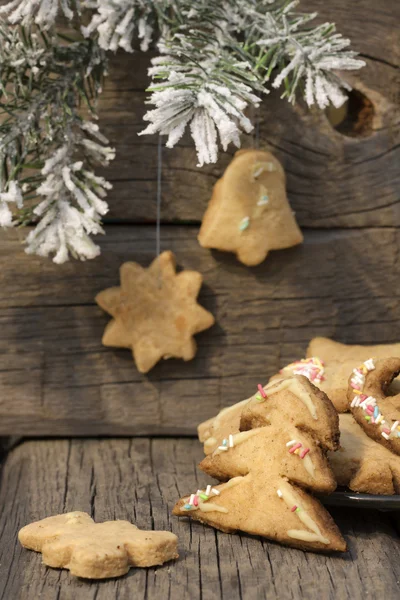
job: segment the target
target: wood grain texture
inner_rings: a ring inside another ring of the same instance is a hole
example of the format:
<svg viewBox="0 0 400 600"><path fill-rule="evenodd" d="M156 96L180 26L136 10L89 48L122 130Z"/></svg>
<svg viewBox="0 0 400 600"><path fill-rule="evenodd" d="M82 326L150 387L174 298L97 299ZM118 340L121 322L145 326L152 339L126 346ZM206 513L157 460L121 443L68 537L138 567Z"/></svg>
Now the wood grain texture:
<svg viewBox="0 0 400 600"><path fill-rule="evenodd" d="M186 519L179 520L170 514L176 498L209 482L195 467L203 455L201 447L196 440L135 439L131 440L71 440L26 442L11 452L2 471L0 502L3 508L0 518L0 600L25 600L30 597L45 600L116 600L203 599L260 600L335 599L396 598L400 592L400 545L395 523L390 514L359 510L337 509L331 512L348 543L349 551L341 556L324 556L281 547L266 540L244 535L227 535ZM170 530L178 535L180 559L158 568L133 569L123 578L95 583L71 577L67 571L51 569L41 565L41 555L23 549L16 540L19 528L30 522L47 516L74 510L87 511L97 520L126 519L136 523L140 528Z"/></svg>
<svg viewBox="0 0 400 600"><path fill-rule="evenodd" d="M312 227L400 226L400 69L400 54L397 25L400 19L400 3L389 0L382 0L378 6L371 0L361 0L351 3L345 0L321 4L318 0L302 0L301 8L305 11L319 10L319 21L331 20L336 22L338 30L351 39L353 48L359 50L367 65L363 70L343 74L346 79L369 98L375 109L372 134L366 137L347 137L334 130L323 111L307 108L301 100L295 107L280 99L280 91L275 91L264 97L259 115L261 148L269 148L281 160L286 170L288 196L301 226ZM157 141L155 136L138 137L138 133L144 128L143 115L146 110L144 89L149 83L145 72L151 56L138 53L132 55L118 54L111 64L110 73L100 105L100 114L103 130L117 149L117 158L104 174L113 182L114 188L110 195L110 218L132 222L148 221L155 218ZM192 141L187 134L176 148L163 151L163 176L162 217L164 222L201 220L215 183L232 157L233 148L221 155L218 163L198 169ZM242 144L246 147L252 144L252 137L245 137Z"/></svg>
<svg viewBox="0 0 400 600"><path fill-rule="evenodd" d="M197 336L198 352L194 360L187 363L178 360L162 361L147 376L137 373L129 351L104 348L101 344L102 333L109 318L94 303L95 294L102 289L119 284L118 269L122 262L133 259L147 266L154 256L154 228L142 226L110 226L101 241L102 255L97 259L86 263L70 262L60 267L45 259L25 256L14 234L0 240L3 282L0 291L0 435L193 435L199 422L210 417L221 408L251 395L257 383L265 381L283 365L303 354L310 339L320 334L348 343L396 342L400 339L398 282L400 278L398 255L400 231L392 228L320 231L307 230L304 244L288 250L271 253L262 265L251 269L244 267L232 255L204 250L197 245L197 227L164 226L162 235L163 247L175 251L180 268L199 270L205 278L199 301L216 316L216 325Z"/></svg>

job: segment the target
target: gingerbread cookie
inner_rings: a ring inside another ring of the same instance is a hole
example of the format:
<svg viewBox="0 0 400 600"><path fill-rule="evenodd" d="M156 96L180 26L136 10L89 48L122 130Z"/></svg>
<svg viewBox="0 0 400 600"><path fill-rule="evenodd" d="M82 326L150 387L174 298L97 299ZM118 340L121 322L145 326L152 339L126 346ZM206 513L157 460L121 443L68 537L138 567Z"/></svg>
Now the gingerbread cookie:
<svg viewBox="0 0 400 600"><path fill-rule="evenodd" d="M350 376L347 396L351 411L355 419L364 430L370 438L381 444L396 454L400 454L400 393L394 396L386 395L389 386L393 380L400 372L400 358L389 358L376 361L370 358L356 368Z"/></svg>
<svg viewBox="0 0 400 600"><path fill-rule="evenodd" d="M348 345L333 341L327 338L318 337L311 340L306 353L307 358L315 357L324 362L324 367L323 380L320 382L315 382L318 387L327 394L339 412L344 412L348 411L347 393L348 379L351 372L355 368L361 363L371 357L378 359L390 356L395 356L400 357L400 344L374 345L365 346L357 345Z"/></svg>
<svg viewBox="0 0 400 600"><path fill-rule="evenodd" d="M113 287L100 292L95 298L100 307L114 317L105 330L102 341L105 346L131 348L139 372L146 373L162 358L181 358L186 361L191 360L196 355L196 344L192 336L214 325L214 317L196 302L202 282L201 274L194 271L183 271L176 274L175 258L172 252L166 251L153 261L147 270L133 262L124 263L120 269L121 287Z"/></svg>
<svg viewBox="0 0 400 600"><path fill-rule="evenodd" d="M339 418L340 438L340 449L336 452L328 452L328 458L338 485L347 487L356 492L391 495L392 494L400 494L400 457L394 454L389 450L376 442L368 436L355 420L351 414L340 414Z"/></svg>
<svg viewBox="0 0 400 600"><path fill-rule="evenodd" d="M212 196L204 217L198 238L201 246L236 253L238 259L246 265L253 266L262 262L270 250L287 248L303 242L303 236L297 224L286 196L284 171L280 163L271 153L259 150L242 150L237 152L221 179L215 184Z"/></svg>
<svg viewBox="0 0 400 600"><path fill-rule="evenodd" d="M389 355L400 356L400 344L396 344L369 346L350 346L336 342L327 338L314 338L309 344L307 352L307 358L296 361L282 368L279 373L271 377L270 381L294 374L302 374L309 378L318 388L325 392L334 405L338 412L348 412L347 389L349 375L358 364L372 356L384 358ZM397 384L397 388L400 392L400 381L395 381L393 385Z"/></svg>
<svg viewBox="0 0 400 600"><path fill-rule="evenodd" d="M21 529L18 536L21 543L25 548L42 553L43 564L56 568L64 568L70 570L71 574L82 578L97 579L118 577L127 573L131 567L147 567L162 564L167 561L178 558L177 547L177 538L174 534L164 531L143 531L127 521L110 521L96 524L86 512L71 512L65 514L54 516L29 524Z"/></svg>
<svg viewBox="0 0 400 600"><path fill-rule="evenodd" d="M205 473L227 483L207 487L181 499L174 508L174 515L188 516L226 532L239 530L269 538L294 547L320 551L345 551L346 545L330 515L308 491L330 493L335 489L336 483L326 457L326 450L335 450L338 446L339 432L337 414L329 400L303 376L294 376L260 388L248 401L236 404L200 426L199 433L205 444L206 457L199 466Z"/></svg>

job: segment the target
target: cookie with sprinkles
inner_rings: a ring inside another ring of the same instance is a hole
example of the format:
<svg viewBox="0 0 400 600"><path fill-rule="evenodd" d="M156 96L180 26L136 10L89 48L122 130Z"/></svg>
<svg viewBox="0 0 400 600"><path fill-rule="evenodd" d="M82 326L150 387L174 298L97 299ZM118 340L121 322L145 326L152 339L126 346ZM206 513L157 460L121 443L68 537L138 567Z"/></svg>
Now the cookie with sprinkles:
<svg viewBox="0 0 400 600"><path fill-rule="evenodd" d="M328 452L328 458L339 486L345 486L354 491L364 493L386 495L400 494L400 457L370 438L355 420L351 414L340 414L339 418L340 436L340 450L336 452Z"/></svg>
<svg viewBox="0 0 400 600"><path fill-rule="evenodd" d="M368 436L394 453L400 455L400 393L396 395L387 395L388 389L393 380L400 374L400 358L389 358L376 361L370 358L355 368L349 378L347 397L351 411L355 419L364 430Z"/></svg>
<svg viewBox="0 0 400 600"><path fill-rule="evenodd" d="M179 516L188 516L226 532L242 531L255 535L260 535L290 546L315 551L344 551L347 545L326 509L312 496L312 492L329 493L335 489L336 482L326 456L328 450L336 450L339 445L339 433L337 413L328 399L301 374L264 386L255 386L255 393L251 398L226 409L214 418L199 426L199 435L205 446L206 456L199 467L210 476L226 483L193 492L179 501L172 512Z"/></svg>
<svg viewBox="0 0 400 600"><path fill-rule="evenodd" d="M248 266L257 265L265 259L269 251L291 247L302 242L303 237L287 199L285 185L285 175L282 165L271 153L255 149L238 151L222 177L215 185L211 199L203 219L198 238L201 246L235 253L239 261Z"/></svg>
<svg viewBox="0 0 400 600"><path fill-rule="evenodd" d="M372 345L367 346L357 345L349 345L337 342L328 338L318 337L311 340L306 353L306 358L310 359L317 356L324 366L323 379L319 382L314 379L313 383L328 395L338 412L347 412L349 409L347 399L347 391L349 374L364 361L371 357L377 359L383 359L391 356L396 357L400 357L400 343ZM400 380L394 380L392 387L396 386L400 393Z"/></svg>

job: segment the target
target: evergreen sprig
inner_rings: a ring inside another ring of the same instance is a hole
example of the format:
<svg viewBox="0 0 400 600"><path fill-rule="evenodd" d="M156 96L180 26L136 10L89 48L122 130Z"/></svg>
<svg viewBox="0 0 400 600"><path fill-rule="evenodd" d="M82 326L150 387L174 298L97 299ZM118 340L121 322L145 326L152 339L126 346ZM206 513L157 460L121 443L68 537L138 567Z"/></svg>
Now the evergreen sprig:
<svg viewBox="0 0 400 600"><path fill-rule="evenodd" d="M46 256L54 252L56 262L65 262L69 252L81 258L91 258L98 254L98 249L89 238L89 234L101 232L100 218L108 208L102 197L109 184L91 172L95 163L106 164L115 154L107 145L107 140L99 133L98 125L82 117L83 104L90 116L95 116L95 104L102 80L105 63L104 53L93 40L76 40L63 36L55 37L35 28L22 26L11 29L2 24L0 31L0 225L5 226L26 221L29 215L41 220L27 238L27 251ZM13 222L11 208L13 201L17 208L22 208L22 192L29 206Z"/></svg>
<svg viewBox="0 0 400 600"><path fill-rule="evenodd" d="M152 78L148 103L154 105L145 116L148 125L143 134L161 133L168 136L167 146L174 147L188 126L194 141L200 165L217 161L219 140L224 150L231 142L239 147L241 131L249 132L253 127L245 112L248 106L258 106L262 96L271 88L280 88L282 97L294 102L301 93L309 106L316 104L323 109L330 103L339 106L345 101L348 86L334 71L359 68L364 65L349 48L350 41L337 34L333 23L311 26L316 15L297 12L297 1L275 0L159 0L12 0L0 9L0 124L0 225L9 226L19 222L25 224L32 214L40 222L27 239L27 251L45 255L54 253L56 262L67 260L69 252L82 259L94 257L99 252L88 235L101 232L100 218L108 210L103 198L110 184L93 174L94 164L108 162L115 154L92 120L96 115L95 106L106 64L105 52L121 49L131 52L138 43L143 51L156 42L159 52L149 71ZM55 22L59 15L69 18L77 30L74 39L61 34ZM88 112L89 118L82 117L83 105ZM14 202L17 211L10 210Z"/></svg>

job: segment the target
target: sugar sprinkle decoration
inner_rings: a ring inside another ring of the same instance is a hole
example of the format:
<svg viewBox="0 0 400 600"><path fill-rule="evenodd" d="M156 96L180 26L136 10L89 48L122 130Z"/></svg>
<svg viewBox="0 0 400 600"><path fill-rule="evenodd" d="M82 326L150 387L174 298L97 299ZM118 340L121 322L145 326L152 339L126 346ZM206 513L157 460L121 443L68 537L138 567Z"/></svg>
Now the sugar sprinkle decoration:
<svg viewBox="0 0 400 600"><path fill-rule="evenodd" d="M259 385L257 386L260 394L264 399L267 398L267 395L261 384L257 384Z"/></svg>
<svg viewBox="0 0 400 600"><path fill-rule="evenodd" d="M201 504L207 501L214 496L219 496L221 492L215 488L210 485L208 485L205 491L203 490L197 490L196 494L191 494L188 502L184 504L183 508L187 511L197 510Z"/></svg>
<svg viewBox="0 0 400 600"><path fill-rule="evenodd" d="M303 359L294 362L286 366L282 369L280 371L281 374L288 370L296 374L302 375L308 378L312 383L319 384L325 380L324 373L325 372L324 365L324 361L323 361L317 357L312 357L307 359Z"/></svg>
<svg viewBox="0 0 400 600"><path fill-rule="evenodd" d="M264 206L268 204L269 203L269 199L268 195L264 194L263 194L257 202L257 206Z"/></svg>
<svg viewBox="0 0 400 600"><path fill-rule="evenodd" d="M254 168L253 166L253 171L252 175L254 181L256 179L264 172L265 168L265 164L269 164L267 163L255 163Z"/></svg>
<svg viewBox="0 0 400 600"><path fill-rule="evenodd" d="M280 489L277 489L277 494L280 499L281 497L282 499L283 495Z"/></svg>
<svg viewBox="0 0 400 600"><path fill-rule="evenodd" d="M365 413L364 418L367 423L371 425L380 425L381 429L381 434L384 439L389 440L396 437L400 437L397 430L399 425L399 421L395 421L391 426L385 426L386 422L383 415L381 414L375 398L362 393L365 382L366 375L375 368L374 360L370 358L357 368L353 369L353 374L350 381L350 385L353 389L355 395L350 404L351 408L361 408Z"/></svg>
<svg viewBox="0 0 400 600"><path fill-rule="evenodd" d="M228 438L229 439L223 439L222 444L223 445L218 446L217 450L228 451L229 449L234 447L234 437L231 433Z"/></svg>
<svg viewBox="0 0 400 600"><path fill-rule="evenodd" d="M250 218L249 216L245 216L240 222L239 227L239 231L243 232L244 231L249 227L250 223Z"/></svg>
<svg viewBox="0 0 400 600"><path fill-rule="evenodd" d="M294 454L298 455L301 459L304 459L306 455L310 452L310 448L307 448L303 447L302 443L297 441L298 440L291 440L285 444L287 448L288 446L288 450L290 454Z"/></svg>
<svg viewBox="0 0 400 600"><path fill-rule="evenodd" d="M288 447L293 446L295 443L296 445L296 440L292 440L286 443L287 448Z"/></svg>

